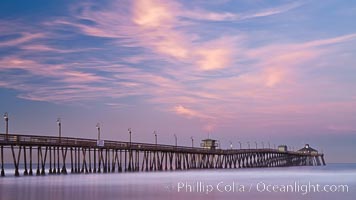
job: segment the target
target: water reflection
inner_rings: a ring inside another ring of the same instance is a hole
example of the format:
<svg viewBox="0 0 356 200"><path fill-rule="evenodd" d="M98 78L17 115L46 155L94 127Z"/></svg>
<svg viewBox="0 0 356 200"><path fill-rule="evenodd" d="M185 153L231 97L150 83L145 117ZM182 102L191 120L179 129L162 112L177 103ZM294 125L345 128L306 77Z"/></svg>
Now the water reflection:
<svg viewBox="0 0 356 200"><path fill-rule="evenodd" d="M287 199L291 200L296 199L354 199L356 195L356 165L329 165L324 167L265 168L257 169L200 170L169 172L143 173L104 174L56 175L48 175L44 177L10 177L0 178L0 199L5 200L25 199L30 200L40 200L44 199L59 200L77 200L81 199L90 200L149 199L147 200L167 199L171 200L186 199L251 199L255 200L262 199ZM297 192L258 192L255 185L260 182L281 185L291 184L295 181L299 183L306 183L310 182L321 185L332 184L346 184L350 187L348 192L329 193L325 192L311 192L305 195ZM215 186L222 182L221 186L234 184L246 186L246 191L218 191ZM198 183L205 186L212 185L215 189L209 192L198 190ZM185 189L183 186L178 193L179 184L196 186L195 190Z"/></svg>

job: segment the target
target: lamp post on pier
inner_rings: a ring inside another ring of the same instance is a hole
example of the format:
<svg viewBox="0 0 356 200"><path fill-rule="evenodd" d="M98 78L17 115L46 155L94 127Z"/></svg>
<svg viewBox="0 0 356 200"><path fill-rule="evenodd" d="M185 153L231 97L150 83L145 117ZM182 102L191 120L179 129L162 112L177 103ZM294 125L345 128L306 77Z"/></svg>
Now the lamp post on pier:
<svg viewBox="0 0 356 200"><path fill-rule="evenodd" d="M247 145L248 143L248 149L250 149L250 142L248 140Z"/></svg>
<svg viewBox="0 0 356 200"><path fill-rule="evenodd" d="M178 135L174 134L175 141L175 145L177 148L177 136Z"/></svg>
<svg viewBox="0 0 356 200"><path fill-rule="evenodd" d="M58 126L58 130L59 140L61 143L61 118L58 118L56 122L57 122Z"/></svg>
<svg viewBox="0 0 356 200"><path fill-rule="evenodd" d="M255 140L256 150L258 148L258 144Z"/></svg>
<svg viewBox="0 0 356 200"><path fill-rule="evenodd" d="M157 147L157 134L155 130L153 133L155 137L155 144Z"/></svg>
<svg viewBox="0 0 356 200"><path fill-rule="evenodd" d="M131 147L132 137L132 132L131 128L128 129L129 137L129 143Z"/></svg>
<svg viewBox="0 0 356 200"><path fill-rule="evenodd" d="M97 123L96 126L98 133L98 141L100 141L100 123Z"/></svg>
<svg viewBox="0 0 356 200"><path fill-rule="evenodd" d="M193 149L194 145L194 139L195 138L191 137L192 147Z"/></svg>
<svg viewBox="0 0 356 200"><path fill-rule="evenodd" d="M238 142L240 146L240 149L242 149L242 144L240 141Z"/></svg>
<svg viewBox="0 0 356 200"><path fill-rule="evenodd" d="M4 115L5 122L5 126L6 130L5 128L6 140L8 137L9 130L8 126L9 116L7 112L5 112Z"/></svg>

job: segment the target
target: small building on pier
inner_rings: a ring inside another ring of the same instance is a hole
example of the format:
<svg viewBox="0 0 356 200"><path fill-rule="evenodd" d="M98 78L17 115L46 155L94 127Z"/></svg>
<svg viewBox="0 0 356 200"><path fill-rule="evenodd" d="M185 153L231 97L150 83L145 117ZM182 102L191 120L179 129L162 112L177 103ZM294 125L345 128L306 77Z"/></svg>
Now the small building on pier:
<svg viewBox="0 0 356 200"><path fill-rule="evenodd" d="M217 149L219 146L219 142L218 144L217 140L209 139L210 138L202 140L201 147L208 149Z"/></svg>
<svg viewBox="0 0 356 200"><path fill-rule="evenodd" d="M283 152L287 152L288 150L287 145L279 145L278 147L278 151Z"/></svg>
<svg viewBox="0 0 356 200"><path fill-rule="evenodd" d="M298 150L298 152L307 153L314 154L318 154L318 151L315 149L311 147L310 146L309 144L305 144L305 146L301 149Z"/></svg>

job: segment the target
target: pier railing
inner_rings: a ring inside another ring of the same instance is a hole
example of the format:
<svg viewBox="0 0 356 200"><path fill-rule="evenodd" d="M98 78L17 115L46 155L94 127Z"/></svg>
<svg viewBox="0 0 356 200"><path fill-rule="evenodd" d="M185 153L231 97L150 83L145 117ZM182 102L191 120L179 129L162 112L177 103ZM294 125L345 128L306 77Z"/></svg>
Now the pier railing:
<svg viewBox="0 0 356 200"><path fill-rule="evenodd" d="M191 153L210 153L215 154L219 153L224 154L230 154L252 152L274 152L283 153L283 152L276 149L268 148L257 148L235 149L211 149L199 147L195 147L179 146L172 145L158 144L130 142L116 141L108 140L104 140L104 146L99 146L96 139L91 139L68 137L44 136L32 135L24 135L16 134L6 135L0 133L0 145L22 145L45 146L52 146L75 147L100 148L128 149L137 150L167 151L181 151ZM286 151L285 153L293 154L298 155L308 155L308 153L295 151Z"/></svg>

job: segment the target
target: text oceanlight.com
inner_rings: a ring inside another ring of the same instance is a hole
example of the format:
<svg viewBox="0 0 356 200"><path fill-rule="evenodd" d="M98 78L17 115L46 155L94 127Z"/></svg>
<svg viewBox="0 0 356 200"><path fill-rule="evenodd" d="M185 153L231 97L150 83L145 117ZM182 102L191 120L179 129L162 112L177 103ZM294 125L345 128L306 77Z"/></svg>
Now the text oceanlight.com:
<svg viewBox="0 0 356 200"><path fill-rule="evenodd" d="M270 193L299 193L303 195L310 193L342 193L349 192L349 186L346 184L321 184L309 182L300 182L296 181L290 184L279 184L264 182L262 181L254 183L247 184L243 184L236 182L226 182L222 181L215 184L207 183L200 181L195 182L177 182L176 192L197 193L203 193L207 194L215 192L221 193L228 192L234 192L239 193L247 192Z"/></svg>

